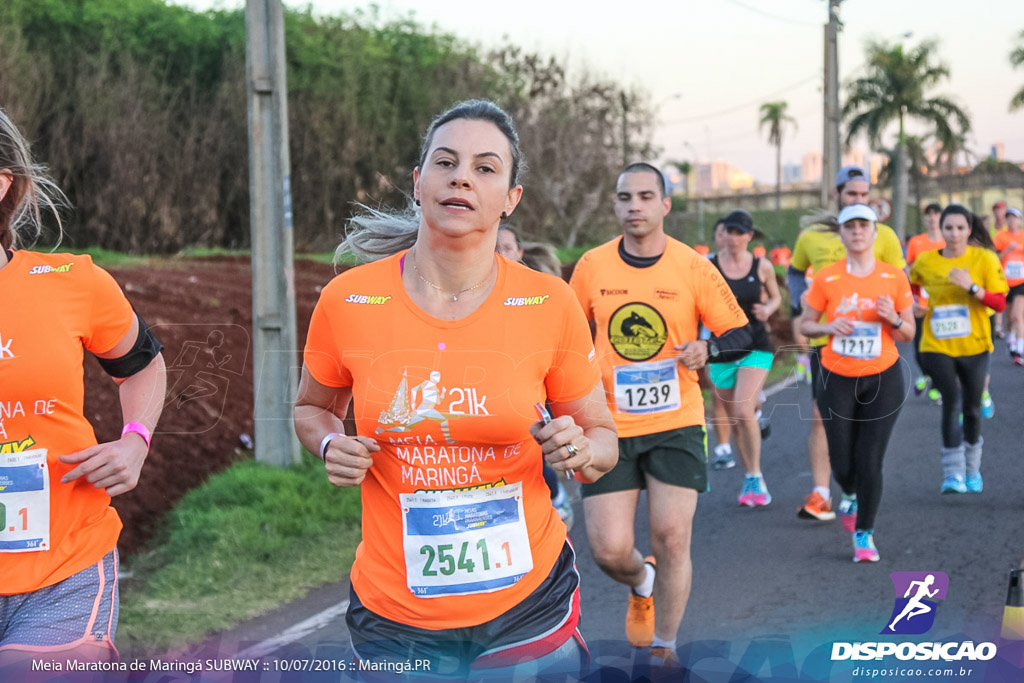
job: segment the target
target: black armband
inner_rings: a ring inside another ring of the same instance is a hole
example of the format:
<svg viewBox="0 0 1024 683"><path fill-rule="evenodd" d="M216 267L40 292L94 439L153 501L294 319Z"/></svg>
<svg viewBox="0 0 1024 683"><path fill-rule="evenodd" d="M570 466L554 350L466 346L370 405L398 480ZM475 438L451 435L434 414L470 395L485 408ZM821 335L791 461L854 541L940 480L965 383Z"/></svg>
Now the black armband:
<svg viewBox="0 0 1024 683"><path fill-rule="evenodd" d="M163 346L141 316L135 312L139 324L138 335L132 348L124 355L118 358L110 359L96 357L100 365L106 373L115 378L127 378L143 370L163 350Z"/></svg>
<svg viewBox="0 0 1024 683"><path fill-rule="evenodd" d="M753 340L752 330L749 323L741 327L731 329L719 337L715 337L715 342L719 350L716 362L733 362L746 356L752 350Z"/></svg>

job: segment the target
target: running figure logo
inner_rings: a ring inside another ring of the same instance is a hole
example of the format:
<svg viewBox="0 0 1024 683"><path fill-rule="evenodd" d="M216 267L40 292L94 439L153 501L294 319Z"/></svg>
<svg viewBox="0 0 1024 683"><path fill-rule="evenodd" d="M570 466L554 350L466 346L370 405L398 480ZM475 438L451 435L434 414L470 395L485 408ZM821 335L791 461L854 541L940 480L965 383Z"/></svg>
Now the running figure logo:
<svg viewBox="0 0 1024 683"><path fill-rule="evenodd" d="M938 600L944 600L948 589L949 579L946 573L936 572L894 572L890 575L896 596L893 610L888 625L883 629L882 634L923 634L931 628L934 622Z"/></svg>
<svg viewBox="0 0 1024 683"><path fill-rule="evenodd" d="M462 417L462 415L438 411L439 404L444 401L447 390L440 385L441 373L435 370L430 372L428 379L409 390L407 373L403 371L403 377L388 409L380 413L376 433L395 432L408 432L421 422L428 421L439 423L446 443L454 443L450 436L449 425L449 418L455 416Z"/></svg>

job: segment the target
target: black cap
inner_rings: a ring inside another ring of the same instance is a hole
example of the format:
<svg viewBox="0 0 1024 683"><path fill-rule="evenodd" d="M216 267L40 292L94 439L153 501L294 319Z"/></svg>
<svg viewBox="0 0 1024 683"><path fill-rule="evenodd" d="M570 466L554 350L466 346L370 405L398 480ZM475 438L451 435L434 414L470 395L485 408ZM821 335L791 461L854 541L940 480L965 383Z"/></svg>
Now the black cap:
<svg viewBox="0 0 1024 683"><path fill-rule="evenodd" d="M732 228L741 230L758 238L762 238L765 236L761 232L754 227L752 218L748 212L742 209L738 209L731 212L721 220L725 228Z"/></svg>

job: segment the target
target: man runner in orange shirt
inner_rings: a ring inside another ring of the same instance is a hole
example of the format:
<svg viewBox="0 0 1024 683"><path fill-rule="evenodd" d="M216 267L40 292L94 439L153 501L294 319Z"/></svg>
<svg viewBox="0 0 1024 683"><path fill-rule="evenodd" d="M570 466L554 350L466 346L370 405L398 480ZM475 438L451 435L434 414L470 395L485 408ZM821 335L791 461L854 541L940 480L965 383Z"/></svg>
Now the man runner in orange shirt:
<svg viewBox="0 0 1024 683"><path fill-rule="evenodd" d="M570 281L588 318L596 325L595 344L607 399L619 433L619 463L599 481L582 487L589 540L595 561L608 576L632 588L626 620L626 635L634 647L651 647L651 664L679 667L674 644L690 593L692 570L690 551L691 526L699 492L707 490L707 460L703 401L695 372L711 359L743 355L752 341L746 317L724 279L711 262L686 245L665 235L664 219L671 207L661 172L650 164L638 163L627 167L618 179L614 209L624 234L582 255ZM652 557L646 559L635 546L634 522L640 489L648 490ZM717 341L698 340L698 326L701 322L717 336Z"/></svg>

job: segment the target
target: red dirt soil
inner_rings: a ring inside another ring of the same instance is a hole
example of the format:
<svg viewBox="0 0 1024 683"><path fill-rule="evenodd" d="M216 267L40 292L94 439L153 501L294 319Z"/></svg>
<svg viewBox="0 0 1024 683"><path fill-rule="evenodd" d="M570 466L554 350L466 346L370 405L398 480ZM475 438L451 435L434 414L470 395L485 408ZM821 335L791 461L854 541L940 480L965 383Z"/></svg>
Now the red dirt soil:
<svg viewBox="0 0 1024 683"><path fill-rule="evenodd" d="M112 501L125 523L118 547L123 555L139 551L153 533L161 517L189 490L237 460L253 457L243 446L240 435L253 435L252 299L249 257L153 260L153 265L107 268L163 344L168 373L168 390L162 416L154 434L153 445L136 489ZM86 412L101 442L119 438L122 423L117 388L92 357L85 362ZM297 264L295 279L299 350L304 346L307 327L321 288L335 275L333 266L305 261Z"/></svg>

